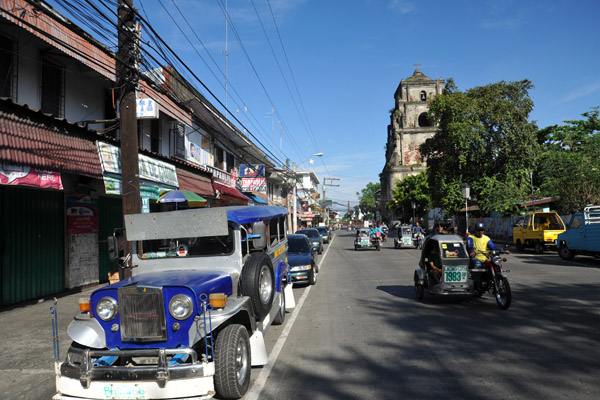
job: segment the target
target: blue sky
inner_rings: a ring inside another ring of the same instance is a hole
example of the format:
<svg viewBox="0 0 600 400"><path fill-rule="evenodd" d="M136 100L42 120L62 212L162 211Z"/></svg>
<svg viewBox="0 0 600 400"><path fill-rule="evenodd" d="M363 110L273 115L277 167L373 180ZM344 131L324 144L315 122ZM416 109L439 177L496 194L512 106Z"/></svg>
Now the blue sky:
<svg viewBox="0 0 600 400"><path fill-rule="evenodd" d="M356 193L369 182L377 182L384 163L389 111L394 105L393 95L401 79L411 76L418 61L424 74L432 78L453 78L460 91L500 81L531 80L536 88L530 93L536 106L530 117L541 128L567 120L580 118L580 114L600 105L600 1L596 0L479 0L268 0L227 0L230 18L244 46L238 43L232 27L228 27L228 85L227 105L264 145L281 159L289 158L307 168L312 153L325 153L311 166L320 178L339 178L339 187L327 187L327 196L342 204L356 205ZM225 104L225 31L224 0L134 0L134 4L169 45L221 101ZM177 25L181 27L197 50L192 48ZM193 31L181 17L177 8L184 14ZM271 106L275 107L275 116L271 119ZM177 20L172 22L165 9ZM216 104L204 88L203 93Z"/></svg>

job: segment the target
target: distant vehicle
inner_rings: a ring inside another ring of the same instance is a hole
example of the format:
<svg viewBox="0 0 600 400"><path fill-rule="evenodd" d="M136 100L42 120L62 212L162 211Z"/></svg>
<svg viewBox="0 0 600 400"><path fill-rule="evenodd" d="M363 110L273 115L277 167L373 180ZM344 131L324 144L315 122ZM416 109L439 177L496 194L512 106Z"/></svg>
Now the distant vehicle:
<svg viewBox="0 0 600 400"><path fill-rule="evenodd" d="M596 205L585 206L580 212L572 214L570 221L567 225L566 231L558 235L557 239L559 256L565 260L569 260L573 259L575 255L580 254L592 255L596 257L600 257L600 206Z"/></svg>
<svg viewBox="0 0 600 400"><path fill-rule="evenodd" d="M315 251L312 247L312 243L306 235L301 234L295 235L288 235L288 263L292 280L295 283L307 283L311 285L315 285L317 280L318 266L315 259Z"/></svg>
<svg viewBox="0 0 600 400"><path fill-rule="evenodd" d="M328 244L330 241L330 231L328 227L324 226L319 226L315 228L319 231L319 232L323 241L323 242Z"/></svg>
<svg viewBox="0 0 600 400"><path fill-rule="evenodd" d="M125 257L132 260L132 266L120 265L121 269L130 269L131 277L93 291L87 302L88 310L78 313L67 329L67 333L73 341L67 352L65 361L55 365L57 394L52 399L150 398L155 399L209 399L217 393L221 398L238 399L245 394L249 386L252 366L265 365L268 361L264 336L271 324L283 324L286 309L295 307L287 261L287 210L282 207L251 207L245 206L184 210L158 213L125 215L126 237L134 250ZM118 239L113 236L108 238L110 258L114 261L119 253Z"/></svg>
<svg viewBox="0 0 600 400"><path fill-rule="evenodd" d="M419 245L413 242L412 227L409 225L402 225L397 228L397 234L394 240L394 247L397 248L408 247L415 248Z"/></svg>
<svg viewBox="0 0 600 400"><path fill-rule="evenodd" d="M354 244L355 250L358 250L360 248L373 248L378 251L380 250L381 246L380 239L381 241L381 233L377 231L378 237L374 234L370 234L370 228L359 227L356 231L355 241Z"/></svg>
<svg viewBox="0 0 600 400"><path fill-rule="evenodd" d="M320 233L317 229L313 228L308 228L306 229L297 230L294 234L303 234L307 236L311 240L314 251L315 249L321 255L323 251L323 240Z"/></svg>
<svg viewBox="0 0 600 400"><path fill-rule="evenodd" d="M558 235L565 231L565 226L559 215L555 212L541 212L535 211L527 214L522 221L520 219L513 227L513 240L518 251L522 251L526 247L534 248L536 253L541 253L548 248L557 249L557 244L556 240Z"/></svg>

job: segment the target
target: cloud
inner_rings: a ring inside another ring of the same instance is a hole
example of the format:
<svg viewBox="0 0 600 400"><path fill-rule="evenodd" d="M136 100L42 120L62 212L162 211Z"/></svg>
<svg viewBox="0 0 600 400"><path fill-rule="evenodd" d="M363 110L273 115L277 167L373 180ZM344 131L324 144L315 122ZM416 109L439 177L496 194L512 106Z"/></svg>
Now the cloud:
<svg viewBox="0 0 600 400"><path fill-rule="evenodd" d="M389 9L396 12L400 14L407 14L415 10L416 8L412 1L408 0L391 0L388 4L388 9Z"/></svg>
<svg viewBox="0 0 600 400"><path fill-rule="evenodd" d="M597 81L579 88L573 90L556 103L558 104L565 104L583 97L587 96L600 90L600 81Z"/></svg>

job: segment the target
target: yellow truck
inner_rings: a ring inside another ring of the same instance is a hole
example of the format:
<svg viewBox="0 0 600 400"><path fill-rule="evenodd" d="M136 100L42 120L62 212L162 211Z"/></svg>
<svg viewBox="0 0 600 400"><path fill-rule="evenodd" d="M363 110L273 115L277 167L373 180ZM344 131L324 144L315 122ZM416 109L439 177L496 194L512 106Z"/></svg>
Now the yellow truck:
<svg viewBox="0 0 600 400"><path fill-rule="evenodd" d="M547 212L535 211L527 214L513 226L513 241L518 251L522 251L526 246L534 249L536 253L541 253L548 248L557 249L557 236L561 233L565 231L565 224L557 213L552 211Z"/></svg>

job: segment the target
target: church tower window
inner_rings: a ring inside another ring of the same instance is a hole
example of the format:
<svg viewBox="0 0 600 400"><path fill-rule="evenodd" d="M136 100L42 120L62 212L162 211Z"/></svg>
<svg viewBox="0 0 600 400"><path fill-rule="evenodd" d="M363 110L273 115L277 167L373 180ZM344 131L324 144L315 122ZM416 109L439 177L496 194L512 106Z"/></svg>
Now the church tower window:
<svg viewBox="0 0 600 400"><path fill-rule="evenodd" d="M421 101L427 101L427 95L425 91L421 91L420 93L420 97Z"/></svg>

